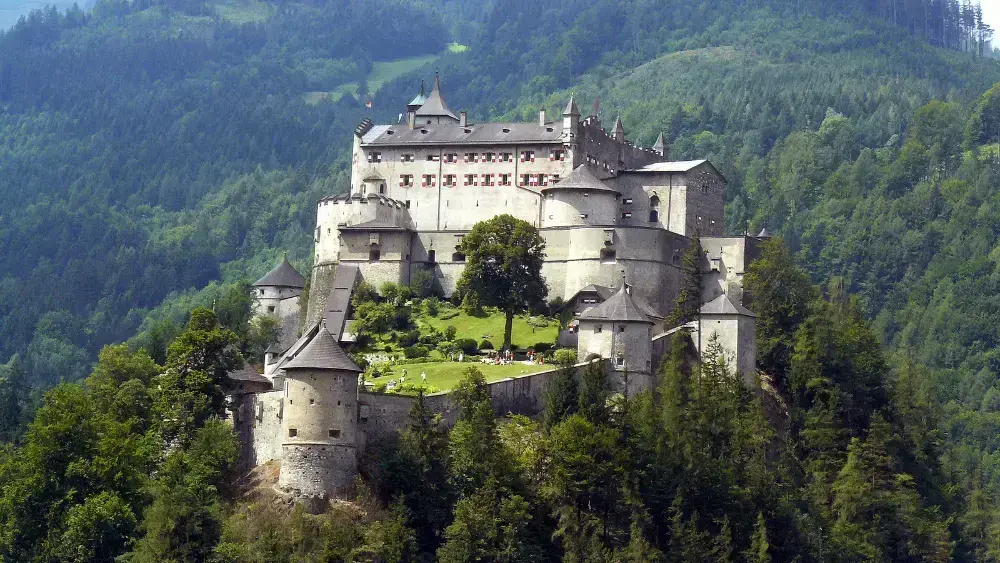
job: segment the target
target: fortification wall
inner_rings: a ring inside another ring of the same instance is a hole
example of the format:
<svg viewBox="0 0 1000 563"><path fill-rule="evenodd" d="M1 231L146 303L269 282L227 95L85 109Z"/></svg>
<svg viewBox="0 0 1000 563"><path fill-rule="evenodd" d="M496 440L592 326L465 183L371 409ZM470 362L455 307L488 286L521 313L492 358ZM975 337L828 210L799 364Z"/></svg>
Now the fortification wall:
<svg viewBox="0 0 1000 563"><path fill-rule="evenodd" d="M580 131L579 148L587 155L585 161L603 168L608 171L617 171L629 168L637 168L664 160L662 156L651 149L636 146L626 141L617 141L602 128L600 120L592 116L582 121L580 125Z"/></svg>
<svg viewBox="0 0 1000 563"><path fill-rule="evenodd" d="M281 458L282 390L272 391L234 396L233 400L232 419L240 446L240 462L244 473L258 465Z"/></svg>

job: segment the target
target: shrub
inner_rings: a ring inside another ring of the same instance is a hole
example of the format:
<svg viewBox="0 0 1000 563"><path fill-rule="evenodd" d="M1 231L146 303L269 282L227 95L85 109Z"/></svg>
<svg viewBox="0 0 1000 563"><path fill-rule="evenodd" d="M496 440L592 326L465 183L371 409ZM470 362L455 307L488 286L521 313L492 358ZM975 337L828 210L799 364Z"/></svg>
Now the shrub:
<svg viewBox="0 0 1000 563"><path fill-rule="evenodd" d="M367 302L376 302L378 299L378 293L375 287L371 284L367 282L361 282L354 291L351 300L351 306L356 309L361 304Z"/></svg>
<svg viewBox="0 0 1000 563"><path fill-rule="evenodd" d="M457 317L460 313L460 311L453 309L449 309L439 313L438 318L442 320L448 320Z"/></svg>
<svg viewBox="0 0 1000 563"><path fill-rule="evenodd" d="M448 340L454 340L457 333L457 328L453 325L447 325L445 332L445 338Z"/></svg>
<svg viewBox="0 0 1000 563"><path fill-rule="evenodd" d="M440 308L440 300L436 297L430 297L425 299L423 303L426 314L432 317L436 317L438 315Z"/></svg>
<svg viewBox="0 0 1000 563"><path fill-rule="evenodd" d="M417 343L420 337L420 333L417 329L413 329L408 331L399 333L397 339L400 346L404 348L411 346Z"/></svg>
<svg viewBox="0 0 1000 563"><path fill-rule="evenodd" d="M484 339L479 345L479 349L482 350L493 350L494 346L490 340L486 339Z"/></svg>
<svg viewBox="0 0 1000 563"><path fill-rule="evenodd" d="M421 269L416 271L411 275L410 282L410 288L413 295L417 297L424 298L431 296L434 292L435 281L433 271Z"/></svg>
<svg viewBox="0 0 1000 563"><path fill-rule="evenodd" d="M429 350L426 346L422 345L413 345L403 349L404 356L409 359L416 358L421 358L425 357L429 354Z"/></svg>
<svg viewBox="0 0 1000 563"><path fill-rule="evenodd" d="M553 344L548 342L538 342L534 344L533 348L536 353L543 353L549 350L553 347Z"/></svg>
<svg viewBox="0 0 1000 563"><path fill-rule="evenodd" d="M466 354L473 354L478 350L476 341L471 338L461 338L456 340L455 341L455 346L460 349Z"/></svg>
<svg viewBox="0 0 1000 563"><path fill-rule="evenodd" d="M530 317L526 320L528 325L538 328L543 328L549 326L548 320L542 317Z"/></svg>
<svg viewBox="0 0 1000 563"><path fill-rule="evenodd" d="M431 345L435 345L443 340L443 336L440 331L432 328L429 332L423 333L420 334L418 341L420 344Z"/></svg>
<svg viewBox="0 0 1000 563"><path fill-rule="evenodd" d="M554 363L558 365L564 366L575 365L578 361L578 355L577 350L569 348L565 348L563 349L555 350L554 355Z"/></svg>

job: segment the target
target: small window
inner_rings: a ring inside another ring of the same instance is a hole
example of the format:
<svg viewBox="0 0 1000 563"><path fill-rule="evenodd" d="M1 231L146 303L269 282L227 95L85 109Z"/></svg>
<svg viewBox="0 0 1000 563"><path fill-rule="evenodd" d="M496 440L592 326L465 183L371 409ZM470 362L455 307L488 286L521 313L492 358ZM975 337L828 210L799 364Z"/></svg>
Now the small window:
<svg viewBox="0 0 1000 563"><path fill-rule="evenodd" d="M535 152L530 150L526 150L521 152L521 162L535 162Z"/></svg>
<svg viewBox="0 0 1000 563"><path fill-rule="evenodd" d="M275 306L269 306L267 307L268 313L274 313L275 311Z"/></svg>
<svg viewBox="0 0 1000 563"><path fill-rule="evenodd" d="M312 397L311 399L310 397L309 402L310 405L314 405L315 403L315 401Z"/></svg>
<svg viewBox="0 0 1000 563"><path fill-rule="evenodd" d="M623 220L624 219L629 219L632 217L632 213L630 212L623 212L621 216Z"/></svg>
<svg viewBox="0 0 1000 563"><path fill-rule="evenodd" d="M409 187L413 185L413 174L404 174L400 176L400 187Z"/></svg>
<svg viewBox="0 0 1000 563"><path fill-rule="evenodd" d="M288 432L288 436L291 437L296 437L297 435L297 429L293 428L289 428Z"/></svg>
<svg viewBox="0 0 1000 563"><path fill-rule="evenodd" d="M511 175L509 174L500 174L500 185L503 186L508 186L510 185L510 181Z"/></svg>
<svg viewBox="0 0 1000 563"><path fill-rule="evenodd" d="M411 153L401 154L401 162L413 162L414 160L414 155Z"/></svg>
<svg viewBox="0 0 1000 563"><path fill-rule="evenodd" d="M565 158L565 154L564 150L560 149L555 149L550 152L550 161L563 161Z"/></svg>
<svg viewBox="0 0 1000 563"><path fill-rule="evenodd" d="M472 163L477 162L477 153L473 152L468 152L464 154L464 162L467 163Z"/></svg>
<svg viewBox="0 0 1000 563"><path fill-rule="evenodd" d="M436 261L436 251L432 249L428 251L428 262L431 263L435 263Z"/></svg>
<svg viewBox="0 0 1000 563"><path fill-rule="evenodd" d="M581 219L586 219L590 216L589 215L585 213L581 213L580 216Z"/></svg>
<svg viewBox="0 0 1000 563"><path fill-rule="evenodd" d="M494 174L483 174L482 177L484 186L493 186L495 185L494 178Z"/></svg>
<svg viewBox="0 0 1000 563"><path fill-rule="evenodd" d="M603 325L598 324L598 325L595 326L595 333L602 333L603 331Z"/></svg>
<svg viewBox="0 0 1000 563"><path fill-rule="evenodd" d="M658 222L658 211L654 209L650 211L649 216L649 222Z"/></svg>
<svg viewBox="0 0 1000 563"><path fill-rule="evenodd" d="M435 154L428 154L427 157L427 161L432 162L436 162L440 160L440 159L439 155Z"/></svg>
<svg viewBox="0 0 1000 563"><path fill-rule="evenodd" d="M340 438L342 432L338 429L329 429L329 437L334 438Z"/></svg>
<svg viewBox="0 0 1000 563"><path fill-rule="evenodd" d="M452 261L455 262L465 262L466 260L466 255L460 252L455 252L452 256Z"/></svg>
<svg viewBox="0 0 1000 563"><path fill-rule="evenodd" d="M530 174L521 174L521 185L529 185L531 176Z"/></svg>
<svg viewBox="0 0 1000 563"><path fill-rule="evenodd" d="M411 205L410 200L405 200L405 206L408 210L409 209Z"/></svg>
<svg viewBox="0 0 1000 563"><path fill-rule="evenodd" d="M502 153L501 156L501 162L512 162L512 153Z"/></svg>
<svg viewBox="0 0 1000 563"><path fill-rule="evenodd" d="M472 186L479 185L475 174L465 174L464 181L464 186Z"/></svg>
<svg viewBox="0 0 1000 563"><path fill-rule="evenodd" d="M606 264L611 264L616 263L616 253L615 249L611 248L603 248L600 252L600 257L601 263Z"/></svg>
<svg viewBox="0 0 1000 563"><path fill-rule="evenodd" d="M617 330L621 333L624 333L626 329L625 325L619 325L619 330Z"/></svg>
<svg viewBox="0 0 1000 563"><path fill-rule="evenodd" d="M456 153L448 153L444 155L444 162L449 163L456 163L457 161L458 154Z"/></svg>
<svg viewBox="0 0 1000 563"><path fill-rule="evenodd" d="M382 162L382 153L377 151L372 151L367 154L367 158L368 162L373 163L378 163Z"/></svg>
<svg viewBox="0 0 1000 563"><path fill-rule="evenodd" d="M558 174L553 174L552 173L550 182L553 184L557 184L558 183L560 179L560 175Z"/></svg>
<svg viewBox="0 0 1000 563"><path fill-rule="evenodd" d="M436 187L436 177L431 174L423 174L422 177L421 187Z"/></svg>
<svg viewBox="0 0 1000 563"><path fill-rule="evenodd" d="M491 163L496 161L496 153L486 152L481 154L481 161L485 163Z"/></svg>
<svg viewBox="0 0 1000 563"><path fill-rule="evenodd" d="M369 252L369 262L378 262L380 259L380 249L376 248L372 248Z"/></svg>
<svg viewBox="0 0 1000 563"><path fill-rule="evenodd" d="M624 367L625 365L625 360L624 356L617 356L615 360L616 366L620 367Z"/></svg>
<svg viewBox="0 0 1000 563"><path fill-rule="evenodd" d="M633 199L631 198L625 198L623 201L624 204L629 205L633 203Z"/></svg>
<svg viewBox="0 0 1000 563"><path fill-rule="evenodd" d="M386 192L386 187L384 183L381 183L379 187L379 193L384 195Z"/></svg>

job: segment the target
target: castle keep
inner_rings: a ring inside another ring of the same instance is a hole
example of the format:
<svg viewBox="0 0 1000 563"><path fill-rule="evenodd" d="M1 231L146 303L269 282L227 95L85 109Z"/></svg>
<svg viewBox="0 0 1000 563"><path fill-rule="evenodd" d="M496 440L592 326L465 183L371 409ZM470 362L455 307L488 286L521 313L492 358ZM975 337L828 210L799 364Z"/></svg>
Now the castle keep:
<svg viewBox="0 0 1000 563"><path fill-rule="evenodd" d="M537 121L525 123L476 123L448 108L437 76L429 94L422 87L397 124L379 126L366 119L354 130L350 191L318 201L313 272L303 333L298 338L298 301L305 281L286 260L256 283L260 314L276 315L283 323L283 339L268 351L263 374L240 372L240 392L234 398L234 418L244 443L244 458L251 465L274 459L281 460L280 486L304 498L323 499L351 483L357 473L357 453L403 428L412 398L359 391L358 368L341 349L348 332L350 295L360 281L379 287L385 281L407 284L417 271L429 271L445 298L453 293L466 261L459 249L462 238L477 222L507 213L535 225L547 244L542 272L551 299L562 298L574 318L560 335L559 345L577 347L580 359L597 356L615 383L628 371L628 386L640 389L654 385L655 370L673 331L689 331L697 347L714 333L748 383L755 379L754 314L741 305L743 269L755 257L759 237L724 237L724 177L707 160L671 161L662 133L651 149L630 144L619 118L608 133L595 114L583 118L573 97L557 117L540 110ZM699 233L703 251L703 321L686 327L663 326L678 296L682 277L681 256ZM538 414L550 371L490 384L497 413ZM426 397L429 405L450 419L453 415L447 392Z"/></svg>

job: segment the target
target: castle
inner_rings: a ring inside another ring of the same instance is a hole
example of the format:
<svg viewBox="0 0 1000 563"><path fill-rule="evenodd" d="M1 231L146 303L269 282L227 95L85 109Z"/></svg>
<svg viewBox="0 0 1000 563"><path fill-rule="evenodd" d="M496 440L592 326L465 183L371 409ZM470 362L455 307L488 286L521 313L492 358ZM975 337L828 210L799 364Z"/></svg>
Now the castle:
<svg viewBox="0 0 1000 563"><path fill-rule="evenodd" d="M723 224L725 177L707 160L671 161L662 133L650 149L628 142L620 117L607 133L596 114L583 118L573 97L554 120L542 109L535 123L476 123L447 107L437 76L429 94L422 87L397 124L377 125L366 119L354 131L350 193L324 198L317 203L314 262L305 319L299 318L299 302L306 280L285 260L255 283L259 314L276 316L283 323L282 339L266 351L263 374L250 370L234 374L233 414L248 466L280 459L279 485L303 499L324 499L354 482L359 453L394 434L405 425L413 397L370 392L358 386L359 369L341 349L350 339L350 295L362 280L378 287L386 281L406 284L417 271L430 272L441 295L451 296L466 262L460 246L462 236L480 221L508 213L537 227L547 246L542 272L552 299L561 298L573 319L559 337L559 345L577 347L579 358L600 357L607 374L619 388L626 379L630 391L652 387L657 366L677 329L687 331L698 348L714 333L739 373L752 385L755 375L754 314L742 306L742 278L746 265L756 257L761 236L725 237ZM679 328L663 325L675 303L683 277L681 258L698 233L703 252L702 306L699 322ZM489 384L497 413L538 414L550 371ZM455 416L447 392L426 397L427 404L450 420ZM300 320L306 329L296 338Z"/></svg>

